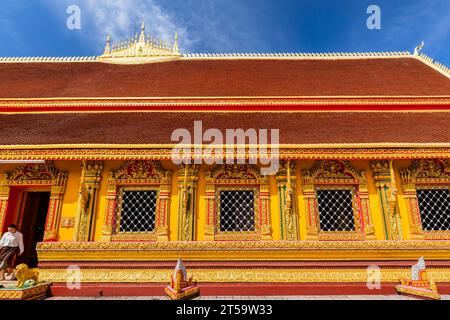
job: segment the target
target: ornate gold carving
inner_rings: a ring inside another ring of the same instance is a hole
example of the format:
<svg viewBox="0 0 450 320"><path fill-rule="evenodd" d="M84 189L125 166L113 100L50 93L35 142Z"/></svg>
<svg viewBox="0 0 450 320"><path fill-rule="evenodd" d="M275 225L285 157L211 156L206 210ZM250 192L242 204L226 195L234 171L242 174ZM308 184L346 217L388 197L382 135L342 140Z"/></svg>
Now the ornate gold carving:
<svg viewBox="0 0 450 320"><path fill-rule="evenodd" d="M57 231L59 227L62 202L63 194L64 194L67 181L68 173L64 172L58 170L50 160L43 163L30 163L22 165L10 172L4 173L3 178L0 182L0 230L2 230L7 208L9 196L9 188L15 186L43 186L50 187L50 200L45 227L44 238L45 241L57 241Z"/></svg>
<svg viewBox="0 0 450 320"><path fill-rule="evenodd" d="M49 283L40 283L35 286L24 288L20 290L16 288L8 289L9 288L4 288L0 290L0 300L39 300L44 298L47 294L49 288L51 284Z"/></svg>
<svg viewBox="0 0 450 320"><path fill-rule="evenodd" d="M422 160L414 160L412 164L408 169L401 171L402 182L404 185L413 184L435 184L439 183L446 184L450 183L450 165L448 159L426 159Z"/></svg>
<svg viewBox="0 0 450 320"><path fill-rule="evenodd" d="M98 190L100 187L101 175L103 171L103 161L83 161L78 202L76 227L74 234L74 241L87 241L92 240L94 230L93 225L96 209L98 194Z"/></svg>
<svg viewBox="0 0 450 320"><path fill-rule="evenodd" d="M425 231L422 229L422 225L419 206L416 192L417 186L432 187L448 187L450 184L450 165L448 159L423 159L421 160L414 160L409 168L400 172L404 197L407 203L408 214L409 216L410 238L415 239L450 239L450 231Z"/></svg>
<svg viewBox="0 0 450 320"><path fill-rule="evenodd" d="M254 165L246 165L229 164L225 165L218 165L211 171L206 173L207 178L206 181L207 216L205 230L205 240L255 240L257 239L270 240L272 234L270 216L269 212L270 208L269 182L268 177L262 176L259 169ZM218 232L215 227L219 218L218 213L220 210L217 193L226 188L237 186L240 188L253 188L255 191L255 229L257 231L252 233L246 232L235 233L227 232L228 233Z"/></svg>
<svg viewBox="0 0 450 320"><path fill-rule="evenodd" d="M295 199L296 192L295 185L296 176L295 173L295 162L288 160L281 162L276 178L278 185L279 199L280 203L281 225L281 235L282 239L292 241L299 240L298 217L297 209Z"/></svg>
<svg viewBox="0 0 450 320"><path fill-rule="evenodd" d="M114 259L108 255L117 250L117 253L126 255L126 251L132 253L133 250L138 253L142 253L144 258L145 252L159 251L168 253L172 251L204 251L211 249L219 255L222 251L231 250L238 254L244 250L248 249L256 254L265 255L265 251L273 249L285 253L301 254L305 250L312 250L317 254L318 249L322 251L331 250L338 252L347 252L354 255L356 251L361 251L373 254L382 260L391 259L385 256L385 251L395 254L396 250L401 251L406 256L402 259L410 259L410 256L433 256L433 251L436 256L447 258L438 258L442 260L450 259L450 241L446 240L432 241L434 240L426 241L406 240L398 241L369 240L367 241L331 241L327 242L319 241L262 241L228 242L205 241L191 242L172 241L168 242L46 242L38 243L37 248L39 253L43 259L42 261L48 261L49 253L54 252L62 260L67 261L71 259L70 254L83 255L91 250L99 255L99 258L104 257ZM419 255L416 251L428 251L428 253ZM320 260L325 257L318 256L316 260Z"/></svg>
<svg viewBox="0 0 450 320"><path fill-rule="evenodd" d="M62 217L61 220L61 227L67 229L74 228L75 224L75 217Z"/></svg>
<svg viewBox="0 0 450 320"><path fill-rule="evenodd" d="M195 208L199 166L197 165L180 165L178 178L179 188L179 228L178 239L182 241L191 241L195 240Z"/></svg>
<svg viewBox="0 0 450 320"><path fill-rule="evenodd" d="M173 145L110 145L106 146L96 145L89 146L81 145L27 146L0 146L0 156L6 160L121 160L125 158L131 160L171 160ZM430 144L402 146L398 144L352 145L339 144L329 145L281 145L279 152L280 160L294 159L299 160L370 160L377 159L381 160L400 159L450 158L450 149L448 145L432 146ZM238 158L248 159L249 155L245 154L235 154ZM193 152L192 157L196 156Z"/></svg>
<svg viewBox="0 0 450 320"><path fill-rule="evenodd" d="M364 171L360 171L351 166L350 162L337 160L323 161L320 160L315 162L311 169L307 170L302 173L303 187L303 192L305 197L308 220L307 230L308 230L307 238L313 240L318 239L329 240L374 239L375 237L369 206L369 200L367 182L366 176ZM352 189L353 196L356 197L357 209L355 207L355 232L326 232L319 230L319 215L316 197L316 189L319 188L348 188Z"/></svg>
<svg viewBox="0 0 450 320"><path fill-rule="evenodd" d="M195 277L198 282L206 282L235 283L243 282L270 283L321 283L325 282L338 283L366 283L367 279L367 269L335 269L331 268L317 269L266 269L246 268L244 269L203 269L195 270ZM81 271L83 282L139 282L162 283L167 282L167 275L173 270L165 269L135 269L131 270L111 269L82 269ZM49 282L66 282L68 272L64 269L43 269L41 272L42 278ZM399 279L407 276L409 272L407 269L381 269L381 281L397 283ZM429 271L430 275L438 282L448 282L450 278L450 271L447 269L434 269Z"/></svg>
<svg viewBox="0 0 450 320"><path fill-rule="evenodd" d="M39 261L46 262L79 261L118 261L122 260L131 261L166 261L171 259L176 260L182 255L185 260L222 261L267 261L267 257L280 261L331 261L354 260L368 261L403 260L414 260L421 256L426 256L428 260L450 260L450 241L441 240L437 241L374 241L369 240L365 241L236 241L232 242L212 241L184 242L172 241L166 242L46 242L37 244Z"/></svg>
<svg viewBox="0 0 450 320"><path fill-rule="evenodd" d="M107 201L105 220L102 230L102 241L121 240L147 240L156 239L159 241L169 241L168 227L170 203L169 205L171 191L172 171L164 169L158 161L134 161L130 160L125 162L121 167L114 171L110 171L110 176L108 180ZM119 234L114 231L116 223L115 218L115 214L119 189L122 187L147 187L157 188L158 192L156 219L156 231L153 233L148 233L144 235L140 233L132 234Z"/></svg>
<svg viewBox="0 0 450 320"><path fill-rule="evenodd" d="M366 184L366 178L363 172L361 172L351 166L351 164L347 161L342 161L333 160L329 161L316 161L311 169L304 171L302 175L303 181L306 184L336 184L334 183L343 184L358 184L362 183Z"/></svg>
<svg viewBox="0 0 450 320"><path fill-rule="evenodd" d="M34 284L37 284L38 282L39 273L39 269L35 268L29 268L27 264L23 263L18 265L17 265L14 270L14 274L17 279L17 283L15 287L20 288L24 287L26 282L30 280L32 280Z"/></svg>
<svg viewBox="0 0 450 320"><path fill-rule="evenodd" d="M424 257L420 257L417 264L413 265L411 269L411 279L400 279L400 285L396 285L396 290L400 293L413 294L411 295L415 296L434 299L438 300L441 298L434 280L429 278L425 263Z"/></svg>
<svg viewBox="0 0 450 320"><path fill-rule="evenodd" d="M145 24L142 23L140 35L137 34L129 40L112 43L109 35L107 36L107 40L103 55L97 58L98 60L107 62L131 64L142 63L180 58L181 56L178 44L178 34L175 34L174 44L170 45L163 41L152 38L148 35L145 34Z"/></svg>
<svg viewBox="0 0 450 320"><path fill-rule="evenodd" d="M383 160L375 160L371 162L371 167L378 192L380 198L385 227L386 239L393 240L399 240L401 236L399 216L397 210L397 189L393 164L393 161Z"/></svg>

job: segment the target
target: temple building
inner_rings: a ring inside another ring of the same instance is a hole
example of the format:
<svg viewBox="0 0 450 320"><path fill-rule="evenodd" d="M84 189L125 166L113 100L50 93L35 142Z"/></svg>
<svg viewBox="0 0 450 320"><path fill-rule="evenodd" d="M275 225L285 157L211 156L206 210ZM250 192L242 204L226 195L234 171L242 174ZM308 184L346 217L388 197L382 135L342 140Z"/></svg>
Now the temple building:
<svg viewBox="0 0 450 320"><path fill-rule="evenodd" d="M143 25L139 34L125 41L114 42L108 37L103 54L93 57L48 57L0 58L0 230L15 222L25 238L25 253L19 260L40 269L40 278L53 283L51 291L58 295L162 295L180 257L204 295L358 294L391 294L421 256L427 261L427 273L442 294L450 291L450 70L422 53L420 47L413 52L228 54L181 54L177 36L169 43L148 36ZM232 148L224 140L210 147L214 137L241 129ZM182 153L174 156L174 150L181 140L180 132L191 134L191 144L183 143ZM263 170L271 160L276 170Z"/></svg>

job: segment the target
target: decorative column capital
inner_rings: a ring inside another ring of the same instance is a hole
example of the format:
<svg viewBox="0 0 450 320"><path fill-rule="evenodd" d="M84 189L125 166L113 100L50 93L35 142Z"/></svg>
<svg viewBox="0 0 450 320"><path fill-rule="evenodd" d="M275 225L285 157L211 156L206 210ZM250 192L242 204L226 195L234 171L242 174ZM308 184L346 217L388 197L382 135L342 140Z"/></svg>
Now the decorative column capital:
<svg viewBox="0 0 450 320"><path fill-rule="evenodd" d="M370 165L371 169L373 173L373 177L375 182L376 187L388 187L390 186L391 180L390 165L388 160L373 160Z"/></svg>

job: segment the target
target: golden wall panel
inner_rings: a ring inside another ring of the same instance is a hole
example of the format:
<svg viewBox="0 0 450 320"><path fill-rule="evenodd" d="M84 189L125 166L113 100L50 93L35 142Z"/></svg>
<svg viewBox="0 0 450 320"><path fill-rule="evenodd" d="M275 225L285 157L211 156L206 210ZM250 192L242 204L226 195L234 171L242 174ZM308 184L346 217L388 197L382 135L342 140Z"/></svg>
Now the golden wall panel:
<svg viewBox="0 0 450 320"><path fill-rule="evenodd" d="M199 283L206 282L235 283L244 282L267 283L309 283L332 282L340 283L359 282L365 283L369 277L366 269L264 269L256 269L252 268L242 269L204 269L200 270L191 270L191 274ZM135 269L131 270L115 269L89 269L87 270L81 270L81 276L82 282L140 282L163 283L168 282L173 269ZM66 282L72 273L63 269L44 269L40 271L40 278L49 282ZM410 277L410 269L381 269L381 282L399 282L399 279ZM450 282L450 269L428 269L427 272L430 278L437 282Z"/></svg>

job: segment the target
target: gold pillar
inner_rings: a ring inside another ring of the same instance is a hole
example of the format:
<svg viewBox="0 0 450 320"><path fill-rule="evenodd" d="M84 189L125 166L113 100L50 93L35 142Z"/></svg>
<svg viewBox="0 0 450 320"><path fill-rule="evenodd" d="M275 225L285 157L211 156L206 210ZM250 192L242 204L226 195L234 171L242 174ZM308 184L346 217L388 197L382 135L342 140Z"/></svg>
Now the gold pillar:
<svg viewBox="0 0 450 320"><path fill-rule="evenodd" d="M280 225L281 229L281 239L292 241L299 240L298 217L297 209L295 200L296 196L295 188L296 184L295 167L295 162L289 160L280 162L280 167L276 177L278 188L281 223Z"/></svg>
<svg viewBox="0 0 450 320"><path fill-rule="evenodd" d="M215 228L214 223L215 225L215 185L211 183L209 185L207 182L205 192L206 210L205 215L206 213L206 219L204 229L204 241L214 241Z"/></svg>
<svg viewBox="0 0 450 320"><path fill-rule="evenodd" d="M385 160L375 160L371 162L371 167L375 184L381 204L385 233L385 240L400 240L401 238L400 224L397 206L397 190L394 171L393 168L393 162Z"/></svg>
<svg viewBox="0 0 450 320"><path fill-rule="evenodd" d="M179 168L178 182L179 186L179 215L178 219L179 223L178 236L179 241L195 241L195 207L197 192L198 175L199 165L180 165Z"/></svg>
<svg viewBox="0 0 450 320"><path fill-rule="evenodd" d="M65 185L62 186L56 185L51 186L51 191L50 196L49 207L47 217L46 225L44 233L44 241L57 241L57 238L60 220L60 216L62 208L62 203L63 197L65 190Z"/></svg>
<svg viewBox="0 0 450 320"><path fill-rule="evenodd" d="M82 166L82 170L79 193L78 204L74 235L74 241L90 241L93 239L94 229L94 222L98 197L98 191L100 187L101 176L104 167L102 161L83 161Z"/></svg>
<svg viewBox="0 0 450 320"><path fill-rule="evenodd" d="M171 181L171 176L170 179L168 178L160 185L159 202L159 210L157 210L157 228L156 232L157 236L157 241L161 242L165 242L169 241L169 216L170 206L171 186L172 188Z"/></svg>
<svg viewBox="0 0 450 320"><path fill-rule="evenodd" d="M310 183L307 184L303 181L303 195L305 204L305 208L307 216L307 227L306 240L318 240L318 223L316 213L316 200L314 184Z"/></svg>
<svg viewBox="0 0 450 320"><path fill-rule="evenodd" d="M268 183L268 177L267 179L267 183L260 185L260 190L261 222L261 239L265 241L272 240L272 228L270 210L270 187Z"/></svg>
<svg viewBox="0 0 450 320"><path fill-rule="evenodd" d="M409 229L410 238L414 240L420 240L424 239L423 231L421 221L417 196L416 188L415 184L412 183L402 184L403 194L404 198L407 204L407 209L409 217Z"/></svg>

